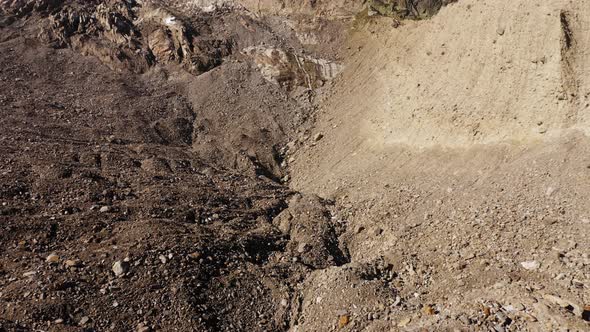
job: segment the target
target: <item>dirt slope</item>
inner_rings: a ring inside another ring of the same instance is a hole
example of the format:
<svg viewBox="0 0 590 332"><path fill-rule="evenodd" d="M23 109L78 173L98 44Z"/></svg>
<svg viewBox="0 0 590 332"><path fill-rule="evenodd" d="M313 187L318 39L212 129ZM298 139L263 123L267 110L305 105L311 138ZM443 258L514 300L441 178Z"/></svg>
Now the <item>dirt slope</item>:
<svg viewBox="0 0 590 332"><path fill-rule="evenodd" d="M585 3L562 0L539 4L528 1L364 0L281 1L169 0L156 1L0 0L0 297L0 331L584 331L590 329L590 235L590 143L588 136L590 9Z"/></svg>
<svg viewBox="0 0 590 332"><path fill-rule="evenodd" d="M368 35L359 33L351 42L345 70L334 93L324 107L340 111L327 114L356 132L348 137L360 140L367 138L386 144L399 143L421 146L443 145L448 146L464 146L469 144L535 140L562 135L562 130L575 129L586 131L588 119L585 115L589 101L588 70L588 12L584 5L559 2L531 5L527 2L510 2L496 1L489 3L464 1L446 8L429 21L407 21L401 29L394 29L383 23L367 28L376 32ZM344 137L338 141L347 142Z"/></svg>
<svg viewBox="0 0 590 332"><path fill-rule="evenodd" d="M582 3L562 1L534 4L527 1L465 1L447 6L429 21L406 21L395 30L389 18L358 22L349 42L344 71L320 106L321 112L314 132L323 134L321 140L291 156L292 187L334 199L349 223L345 237L353 262L366 262L384 258L394 266L406 268L402 276L410 280L400 289L407 311L394 312L394 323L380 317L369 329L391 328L405 330L466 328L470 330L486 330L482 323L496 330L587 330L588 324L576 310L589 302L588 229L589 160L588 119L590 88L587 81L590 58L586 47L590 30L588 6ZM555 305L554 295L572 305L571 314ZM438 314L432 316L420 309L433 307Z"/></svg>

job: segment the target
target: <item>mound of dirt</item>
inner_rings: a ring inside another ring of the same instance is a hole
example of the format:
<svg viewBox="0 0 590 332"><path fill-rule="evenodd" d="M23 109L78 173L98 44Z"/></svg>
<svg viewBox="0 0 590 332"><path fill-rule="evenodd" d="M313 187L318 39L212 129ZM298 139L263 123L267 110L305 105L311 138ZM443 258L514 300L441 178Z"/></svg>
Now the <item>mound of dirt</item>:
<svg viewBox="0 0 590 332"><path fill-rule="evenodd" d="M531 6L529 2L497 1L486 3L465 0L446 6L431 20L393 22L387 18L358 21L347 46L343 72L320 106L314 134L322 139L289 155L292 187L332 199L349 225L342 238L353 262L370 262L381 257L394 266L405 285L398 288L404 307L378 318L367 330L381 330L381 324L393 329L538 330L588 330L588 321L581 308L590 301L588 257L576 248L588 247L588 148L586 111L588 87L584 79L590 60L576 45L585 45L590 28L587 7L565 1ZM312 319L321 320L321 312Z"/></svg>
<svg viewBox="0 0 590 332"><path fill-rule="evenodd" d="M0 331L454 331L588 330L590 318L589 202L588 78L589 11L585 4L562 1L536 5L526 1L354 0L282 1L170 0L152 1L0 0L0 321Z"/></svg>
<svg viewBox="0 0 590 332"><path fill-rule="evenodd" d="M293 239L274 225L273 219L288 207L293 192L276 182L284 174L279 148L293 138L312 110L308 100L293 100L291 92L266 80L248 58L226 46L246 47L266 42L283 48L276 34L241 11L191 12L164 25L174 9L123 1L95 2L55 1L3 2L0 83L2 101L0 191L0 247L0 330L102 331L107 330L255 331L288 329L291 316L291 302L295 289L313 269L341 264L344 256L339 250L337 234L323 202L293 207ZM316 227L312 214L324 222L325 235L318 244L309 227ZM304 240L314 247L304 252L296 250ZM220 44L209 39L211 35L225 36ZM238 42L231 41L237 36L245 36Z"/></svg>

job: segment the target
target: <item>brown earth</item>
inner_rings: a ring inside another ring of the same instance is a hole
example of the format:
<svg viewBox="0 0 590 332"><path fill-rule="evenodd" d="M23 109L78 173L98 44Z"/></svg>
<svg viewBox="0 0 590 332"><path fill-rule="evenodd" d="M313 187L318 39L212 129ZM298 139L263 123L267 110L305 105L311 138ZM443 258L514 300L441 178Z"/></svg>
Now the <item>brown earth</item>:
<svg viewBox="0 0 590 332"><path fill-rule="evenodd" d="M249 1L0 0L0 331L582 331L590 329L589 194L588 86L590 13L586 4L563 1L535 5L527 1L423 0Z"/></svg>

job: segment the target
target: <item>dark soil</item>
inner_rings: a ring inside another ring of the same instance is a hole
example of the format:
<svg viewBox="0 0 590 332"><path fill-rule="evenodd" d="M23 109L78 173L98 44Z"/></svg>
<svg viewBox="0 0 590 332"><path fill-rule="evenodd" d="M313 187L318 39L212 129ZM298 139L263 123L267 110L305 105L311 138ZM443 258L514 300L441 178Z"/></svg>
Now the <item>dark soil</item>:
<svg viewBox="0 0 590 332"><path fill-rule="evenodd" d="M313 269L346 262L346 253L337 248L339 231L332 223L325 202L312 197L310 203L297 203L296 214L313 213L302 221L296 242L272 220L288 207L287 199L294 194L278 182L284 175L281 150L307 118L310 107L294 100L282 89L265 81L250 64L241 60L239 53L215 53L204 74L191 72L181 62L159 63L150 56L124 61L85 53L70 44L73 35L80 33L100 44L105 30L70 30L60 44L39 37L48 15L64 10L94 11L95 2L45 2L52 6L15 13L5 9L0 21L0 249L0 331L27 330L69 331L150 331L277 331L289 328L296 288ZM270 32L233 12L215 16L215 24L206 16L187 19L196 35L224 31L219 35L226 45L238 46L233 38L242 36L246 43L275 38ZM127 269L118 277L111 268L118 261ZM321 228L322 238L305 240L314 236L313 227ZM137 30L132 40L143 45L142 32Z"/></svg>

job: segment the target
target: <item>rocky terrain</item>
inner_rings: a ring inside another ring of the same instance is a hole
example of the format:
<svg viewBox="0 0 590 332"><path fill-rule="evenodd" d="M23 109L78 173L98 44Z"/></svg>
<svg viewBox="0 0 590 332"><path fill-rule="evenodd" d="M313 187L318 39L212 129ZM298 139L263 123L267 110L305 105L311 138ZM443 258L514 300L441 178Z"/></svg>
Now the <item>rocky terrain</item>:
<svg viewBox="0 0 590 332"><path fill-rule="evenodd" d="M586 3L562 0L540 4L527 1L364 0L193 0L0 0L0 327L0 331L582 331L590 330L590 196L589 83L590 8Z"/></svg>

